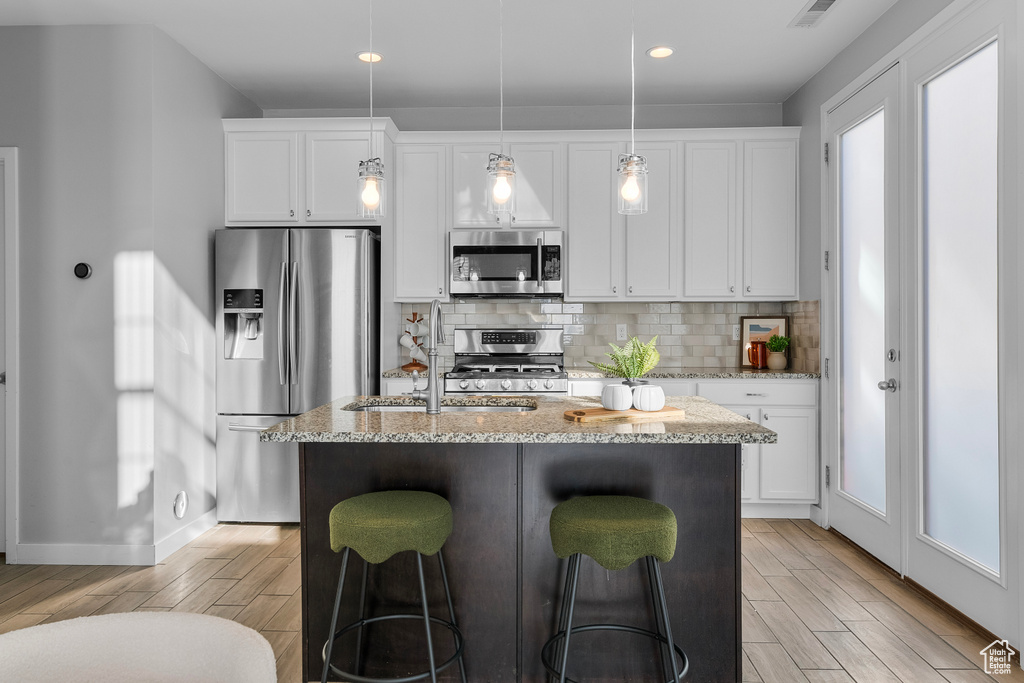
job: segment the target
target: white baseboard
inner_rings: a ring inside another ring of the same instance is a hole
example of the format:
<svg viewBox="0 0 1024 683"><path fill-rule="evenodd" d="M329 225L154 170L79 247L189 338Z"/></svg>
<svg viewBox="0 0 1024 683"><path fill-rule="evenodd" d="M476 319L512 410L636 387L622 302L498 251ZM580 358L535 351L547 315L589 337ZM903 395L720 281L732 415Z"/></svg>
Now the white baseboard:
<svg viewBox="0 0 1024 683"><path fill-rule="evenodd" d="M741 503L741 518L748 518L811 519L811 504L761 503Z"/></svg>
<svg viewBox="0 0 1024 683"><path fill-rule="evenodd" d="M151 545L66 544L17 544L17 564L105 565L143 565L147 566L155 564L155 546Z"/></svg>
<svg viewBox="0 0 1024 683"><path fill-rule="evenodd" d="M217 516L217 509L213 508L202 516L157 543L155 549L155 563L159 563L178 550L213 527L218 523Z"/></svg>
<svg viewBox="0 0 1024 683"><path fill-rule="evenodd" d="M154 545L61 544L17 544L17 564L104 565L134 565L151 566L158 563L217 524L215 508L191 523Z"/></svg>

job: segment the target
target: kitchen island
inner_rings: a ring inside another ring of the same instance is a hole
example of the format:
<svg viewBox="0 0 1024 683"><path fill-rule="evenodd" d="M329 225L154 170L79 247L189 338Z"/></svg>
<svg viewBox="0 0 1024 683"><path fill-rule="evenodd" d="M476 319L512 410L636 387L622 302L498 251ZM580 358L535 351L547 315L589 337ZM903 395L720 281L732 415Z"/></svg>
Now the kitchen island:
<svg viewBox="0 0 1024 683"><path fill-rule="evenodd" d="M688 653L692 681L740 681L740 576L738 475L741 443L773 443L776 434L700 397L669 398L667 404L685 410L684 421L576 423L564 418L564 411L600 407L591 397L446 397L444 405L502 404L530 409L520 412L373 412L374 404L413 403L407 399L370 397L341 399L263 431L261 441L300 441L302 571L303 681L318 677L341 558L330 550L328 514L337 501L369 491L406 488L433 491L451 501L455 528L444 549L458 623L466 638L465 666L470 681L545 681L538 652L553 630L565 565L552 552L547 524L554 505L576 495L615 494L639 496L666 504L679 520L676 556L662 567L675 641ZM582 565L575 623L619 622L650 628L654 619L642 562L619 572L607 572L588 560ZM584 680L658 680L659 660L654 644L623 634L587 634L574 641L571 667ZM380 568L371 566L367 603L382 612L397 604L414 605L418 602L413 553L401 553ZM373 665L386 660L402 674L423 670L426 653L407 624L371 631L366 675L382 675ZM355 621L361 561L348 580L340 624ZM432 614L445 614L436 563L425 561ZM450 651L450 638L439 630L433 638L443 660ZM343 656L354 660L354 639L338 641ZM445 681L458 679L454 666L444 672Z"/></svg>

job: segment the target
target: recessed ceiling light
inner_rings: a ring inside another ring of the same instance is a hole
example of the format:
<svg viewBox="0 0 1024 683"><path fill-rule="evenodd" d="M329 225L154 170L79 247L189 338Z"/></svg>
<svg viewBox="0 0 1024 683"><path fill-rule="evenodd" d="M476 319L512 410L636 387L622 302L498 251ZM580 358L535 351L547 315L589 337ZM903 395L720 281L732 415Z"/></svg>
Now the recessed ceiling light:
<svg viewBox="0 0 1024 683"><path fill-rule="evenodd" d="M668 57L674 52L673 48L666 46L656 46L647 50L646 54L651 57L656 59L660 59Z"/></svg>
<svg viewBox="0 0 1024 683"><path fill-rule="evenodd" d="M357 53L357 58L361 61L368 63L372 62L375 63L382 61L382 56L380 53L365 51L363 52Z"/></svg>

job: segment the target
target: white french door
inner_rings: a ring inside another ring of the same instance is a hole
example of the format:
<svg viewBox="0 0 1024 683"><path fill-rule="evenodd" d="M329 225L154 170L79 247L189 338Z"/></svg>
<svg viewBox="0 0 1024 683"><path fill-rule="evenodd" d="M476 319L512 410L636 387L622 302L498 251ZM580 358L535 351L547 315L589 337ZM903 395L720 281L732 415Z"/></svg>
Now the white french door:
<svg viewBox="0 0 1024 683"><path fill-rule="evenodd" d="M900 479L900 276L898 164L898 68L892 67L830 112L827 125L831 226L829 293L833 312L832 331L835 378L825 395L826 414L835 416L827 432L831 442L829 468L830 475L829 524L897 571L901 571L902 541Z"/></svg>
<svg viewBox="0 0 1024 683"><path fill-rule="evenodd" d="M908 531L906 575L1002 637L1020 638L1017 603L1007 588L1012 549L1007 547L1007 463L1001 429L1004 418L1000 369L1007 359L1002 355L1017 342L999 321L1015 319L1001 299L1003 274L1018 268L1014 255L999 248L1014 224L999 197L1015 185L1004 172L1001 145L1005 122L1015 118L1003 95L1004 54L1012 37L1001 36L999 3L992 2L909 56L905 63L908 88L916 107L908 124L913 144L907 147L910 231L917 251L909 261L916 292L906 311L915 339L916 356L907 373L916 398L910 414L908 507L915 513ZM948 324L954 315L970 323L971 362L949 362L961 344Z"/></svg>
<svg viewBox="0 0 1024 683"><path fill-rule="evenodd" d="M829 525L994 633L1020 644L1021 622L1019 511L1013 456L1020 448L1013 440L1017 336L1016 148L1011 144L1020 126L1015 97L1007 98L1003 92L1016 78L1015 34L1004 30L1011 2L981 1L916 46L895 65L826 113L825 138L831 151L827 183L828 228L822 241L833 257L823 282L823 354L834 362L824 388L824 448L832 478L826 499Z"/></svg>

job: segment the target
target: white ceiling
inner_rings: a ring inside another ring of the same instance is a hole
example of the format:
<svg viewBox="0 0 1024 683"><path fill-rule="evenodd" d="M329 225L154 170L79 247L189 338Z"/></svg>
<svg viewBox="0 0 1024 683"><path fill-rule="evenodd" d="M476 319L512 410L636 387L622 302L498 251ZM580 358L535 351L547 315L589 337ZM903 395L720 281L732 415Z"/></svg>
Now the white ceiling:
<svg viewBox="0 0 1024 683"><path fill-rule="evenodd" d="M263 109L348 109L368 106L368 65L355 60L355 53L369 48L369 0L20 0L0 3L0 25L151 24L158 26ZM893 5L897 0L838 0L815 29L787 28L808 0L636 0L636 104L698 104L781 103ZM630 66L629 61L630 2L626 0L505 0L504 5L504 106L572 106L629 103ZM498 105L498 0L373 0L373 47L385 57L373 70L375 107L492 107ZM668 60L652 60L644 55L647 47L668 43L677 50Z"/></svg>

